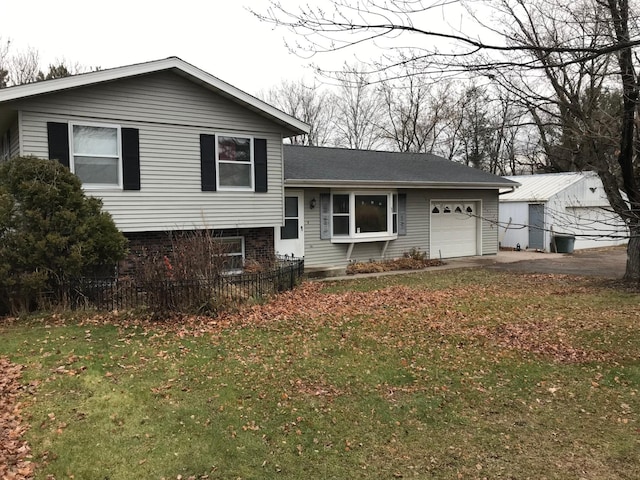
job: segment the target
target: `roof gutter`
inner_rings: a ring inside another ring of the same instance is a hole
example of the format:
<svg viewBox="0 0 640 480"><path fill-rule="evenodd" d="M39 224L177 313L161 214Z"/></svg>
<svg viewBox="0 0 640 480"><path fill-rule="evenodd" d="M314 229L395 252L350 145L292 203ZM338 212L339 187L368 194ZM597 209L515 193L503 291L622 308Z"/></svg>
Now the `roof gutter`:
<svg viewBox="0 0 640 480"><path fill-rule="evenodd" d="M509 189L504 191L500 191L499 194L499 196L512 193L515 192L516 188L518 188L519 185L515 185L517 186L513 186Z"/></svg>
<svg viewBox="0 0 640 480"><path fill-rule="evenodd" d="M350 187L365 188L420 188L443 189L489 189L512 188L516 187L509 184L500 183L458 182L435 182L405 181L401 182L395 181L366 181L344 180L323 180L289 179L285 179L285 187L291 187L302 188L306 187L323 188L334 188L339 187L346 188Z"/></svg>

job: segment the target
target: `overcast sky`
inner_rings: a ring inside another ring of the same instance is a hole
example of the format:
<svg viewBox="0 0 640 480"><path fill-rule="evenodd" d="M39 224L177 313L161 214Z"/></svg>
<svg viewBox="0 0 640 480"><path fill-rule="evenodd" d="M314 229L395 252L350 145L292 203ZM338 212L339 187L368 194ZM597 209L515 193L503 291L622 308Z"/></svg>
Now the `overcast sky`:
<svg viewBox="0 0 640 480"><path fill-rule="evenodd" d="M85 0L2 0L0 11L0 39L11 40L13 52L31 47L39 51L41 68L46 71L49 65L63 58L67 63L103 69L177 56L199 68L251 94L266 90L279 84L284 80L314 79L310 61L290 52L284 42L294 45L302 39L287 30L260 21L248 9L265 13L270 3L266 0L112 0L102 3ZM396 35L388 39L377 39L375 44L367 43L339 52L315 56L313 62L325 70L340 70L343 63L378 59L385 52L381 47L392 46L432 47L436 41L433 37ZM456 2L433 2L445 5L411 17L421 28L441 30L448 27L450 31L471 35L469 17ZM294 12L308 0L278 0ZM328 0L311 0L312 5L324 5L329 12L331 5Z"/></svg>
<svg viewBox="0 0 640 480"><path fill-rule="evenodd" d="M39 51L42 68L46 68L57 59L64 59L71 63L108 68L176 56L241 89L253 94L271 87L286 79L312 78L310 70L303 68L309 62L287 51L284 37L294 38L286 31L261 22L245 8L265 9L269 3L265 0L181 0L177 1L155 0L112 0L105 2L70 0L8 0L2 2L0 13L0 36L4 42L9 38L16 50L31 46Z"/></svg>

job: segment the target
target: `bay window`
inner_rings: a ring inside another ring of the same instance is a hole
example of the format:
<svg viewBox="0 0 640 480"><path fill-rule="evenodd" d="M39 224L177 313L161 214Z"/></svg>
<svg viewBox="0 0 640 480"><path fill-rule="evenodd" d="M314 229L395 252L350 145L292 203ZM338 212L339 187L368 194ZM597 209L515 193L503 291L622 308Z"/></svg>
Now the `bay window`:
<svg viewBox="0 0 640 480"><path fill-rule="evenodd" d="M334 193L331 197L332 238L337 241L352 239L382 239L395 237L397 233L397 195L390 192L351 192L349 193Z"/></svg>
<svg viewBox="0 0 640 480"><path fill-rule="evenodd" d="M398 232L398 203L399 203L397 194L393 194L392 205L392 233L397 234Z"/></svg>
<svg viewBox="0 0 640 480"><path fill-rule="evenodd" d="M356 194L354 198L355 202L355 234L368 233L372 233L389 232L388 217L388 195L360 195Z"/></svg>
<svg viewBox="0 0 640 480"><path fill-rule="evenodd" d="M333 235L350 235L350 196L343 194L337 194L333 196L332 206L333 216Z"/></svg>

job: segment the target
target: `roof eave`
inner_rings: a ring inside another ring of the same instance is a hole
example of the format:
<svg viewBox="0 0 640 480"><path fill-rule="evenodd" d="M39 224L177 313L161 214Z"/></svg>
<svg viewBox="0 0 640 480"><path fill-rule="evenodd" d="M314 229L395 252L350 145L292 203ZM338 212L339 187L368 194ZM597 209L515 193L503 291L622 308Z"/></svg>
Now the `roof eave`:
<svg viewBox="0 0 640 480"><path fill-rule="evenodd" d="M502 203L547 203L549 200L549 198L522 198L510 199L502 197L500 199L501 204Z"/></svg>
<svg viewBox="0 0 640 480"><path fill-rule="evenodd" d="M168 70L173 70L196 81L201 85L225 96L255 111L268 117L289 129L292 135L310 133L310 126L233 86L176 57L170 57L165 59L92 72L73 76L6 88L0 90L0 103L33 97L127 78Z"/></svg>
<svg viewBox="0 0 640 480"><path fill-rule="evenodd" d="M285 179L285 187L292 187L301 188L305 187L324 188L346 187L367 188L420 188L443 189L498 189L511 186L513 184L497 183L473 182L435 182L413 181L399 181L343 180L309 179Z"/></svg>

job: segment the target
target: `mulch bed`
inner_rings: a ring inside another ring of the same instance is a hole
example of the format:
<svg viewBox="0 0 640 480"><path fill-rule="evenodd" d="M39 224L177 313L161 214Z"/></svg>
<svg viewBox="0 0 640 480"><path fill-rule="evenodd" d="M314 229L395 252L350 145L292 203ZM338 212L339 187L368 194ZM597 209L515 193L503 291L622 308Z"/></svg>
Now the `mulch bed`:
<svg viewBox="0 0 640 480"><path fill-rule="evenodd" d="M35 465L30 460L30 448L23 438L24 434L28 427L23 421L20 412L21 406L17 399L22 387L20 380L23 366L11 363L6 357L0 357L0 480L19 480L32 479Z"/></svg>
<svg viewBox="0 0 640 480"><path fill-rule="evenodd" d="M413 270L418 270L426 268L444 265L444 262L434 259L422 259L402 257L404 258L374 262L362 262L349 264L345 273L350 274L375 273L390 271Z"/></svg>

